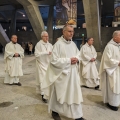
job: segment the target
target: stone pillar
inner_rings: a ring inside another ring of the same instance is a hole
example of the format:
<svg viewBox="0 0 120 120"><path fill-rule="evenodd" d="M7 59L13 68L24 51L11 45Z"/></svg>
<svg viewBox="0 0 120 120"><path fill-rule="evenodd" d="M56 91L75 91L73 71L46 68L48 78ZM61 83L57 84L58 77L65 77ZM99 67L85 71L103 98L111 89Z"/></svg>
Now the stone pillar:
<svg viewBox="0 0 120 120"><path fill-rule="evenodd" d="M86 26L87 32L87 37L93 37L94 39L94 45L98 53L99 52L101 51L101 23L99 22L101 22L100 18L101 20L100 13L99 4L99 0L83 0L84 11L85 15Z"/></svg>
<svg viewBox="0 0 120 120"><path fill-rule="evenodd" d="M49 12L47 24L47 31L49 35L49 42L52 43L53 43L53 26L54 12L54 6L50 5L52 6L49 6Z"/></svg>
<svg viewBox="0 0 120 120"><path fill-rule="evenodd" d="M37 41L36 42L40 40L41 38L41 33L44 29L44 25L42 17L37 3L36 5L33 0L16 0L21 4L22 4L26 12L28 18L30 22L35 34L37 38Z"/></svg>
<svg viewBox="0 0 120 120"><path fill-rule="evenodd" d="M2 26L1 25L0 23L0 42L4 48L6 44L10 41Z"/></svg>
<svg viewBox="0 0 120 120"><path fill-rule="evenodd" d="M14 34L16 33L16 10L13 10L12 14L10 27L9 32L9 38Z"/></svg>

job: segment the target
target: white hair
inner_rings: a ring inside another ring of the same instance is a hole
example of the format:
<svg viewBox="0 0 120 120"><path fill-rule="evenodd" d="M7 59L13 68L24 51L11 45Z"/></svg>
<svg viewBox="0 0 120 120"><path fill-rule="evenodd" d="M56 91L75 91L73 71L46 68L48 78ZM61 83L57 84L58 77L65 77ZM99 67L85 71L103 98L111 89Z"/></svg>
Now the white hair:
<svg viewBox="0 0 120 120"><path fill-rule="evenodd" d="M119 35L120 34L120 30L117 30L113 32L113 38Z"/></svg>
<svg viewBox="0 0 120 120"><path fill-rule="evenodd" d="M49 32L43 31L42 30L41 37L45 34L49 34L47 33Z"/></svg>

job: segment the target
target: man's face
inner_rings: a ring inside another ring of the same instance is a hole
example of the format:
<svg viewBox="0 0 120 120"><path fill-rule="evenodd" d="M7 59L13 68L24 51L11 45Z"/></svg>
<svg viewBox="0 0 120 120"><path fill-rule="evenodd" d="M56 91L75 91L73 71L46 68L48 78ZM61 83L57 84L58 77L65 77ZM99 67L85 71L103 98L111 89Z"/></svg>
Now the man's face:
<svg viewBox="0 0 120 120"><path fill-rule="evenodd" d="M94 39L92 38L91 37L88 41L89 46L90 45L93 45Z"/></svg>
<svg viewBox="0 0 120 120"><path fill-rule="evenodd" d="M118 35L114 37L114 41L118 43L120 43L120 32Z"/></svg>
<svg viewBox="0 0 120 120"><path fill-rule="evenodd" d="M11 38L11 40L13 43L17 43L17 36L15 35L14 34Z"/></svg>
<svg viewBox="0 0 120 120"><path fill-rule="evenodd" d="M49 38L48 33L46 33L42 36L42 40L47 43L47 42Z"/></svg>
<svg viewBox="0 0 120 120"><path fill-rule="evenodd" d="M63 35L66 40L71 40L74 34L74 28L73 28L69 26L66 28L67 29L63 31Z"/></svg>

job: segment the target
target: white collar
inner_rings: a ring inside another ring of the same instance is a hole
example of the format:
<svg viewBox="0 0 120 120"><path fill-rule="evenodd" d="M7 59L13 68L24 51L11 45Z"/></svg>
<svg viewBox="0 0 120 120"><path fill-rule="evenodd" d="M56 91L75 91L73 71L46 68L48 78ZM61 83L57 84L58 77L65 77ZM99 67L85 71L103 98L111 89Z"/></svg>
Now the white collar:
<svg viewBox="0 0 120 120"><path fill-rule="evenodd" d="M86 45L89 47L92 47L92 45L89 45L86 41Z"/></svg>
<svg viewBox="0 0 120 120"><path fill-rule="evenodd" d="M47 43L42 40L40 40L41 43L45 45L49 43L47 40Z"/></svg>
<svg viewBox="0 0 120 120"><path fill-rule="evenodd" d="M67 40L62 37L64 36L61 36L61 38L65 43L70 44L72 40L72 39L69 41L67 41Z"/></svg>

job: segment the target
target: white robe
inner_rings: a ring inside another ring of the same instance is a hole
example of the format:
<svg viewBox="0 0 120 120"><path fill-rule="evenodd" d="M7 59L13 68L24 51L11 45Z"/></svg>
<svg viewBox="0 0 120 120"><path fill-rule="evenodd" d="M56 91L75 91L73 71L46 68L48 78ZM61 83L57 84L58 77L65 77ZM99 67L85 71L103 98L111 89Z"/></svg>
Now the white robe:
<svg viewBox="0 0 120 120"><path fill-rule="evenodd" d="M45 95L46 96L44 97L49 99L49 110L51 110L59 113L67 117L75 119L75 118L79 118L83 116L81 104L82 100L83 101L80 84L79 70L78 63L73 65L71 65L71 57L75 57L79 59L79 51L73 41L66 41L62 36L56 43L54 46L52 54L52 56L50 64L49 64L46 76L47 80L43 82L42 90L43 89Z"/></svg>
<svg viewBox="0 0 120 120"><path fill-rule="evenodd" d="M81 81L81 85L84 85L88 87L95 87L99 85L99 80L98 73L96 65L96 61L92 62L89 61L93 58L97 59L95 58L97 58L97 53L93 45L89 46L87 42L85 45L83 45L80 51L80 56L81 60L80 69L81 69L80 71Z"/></svg>
<svg viewBox="0 0 120 120"><path fill-rule="evenodd" d="M37 85L36 92L40 93L42 96L44 94L42 90L41 91L42 82L44 81L45 77L45 76L47 69L50 59L51 54L50 56L49 53L50 52L52 52L52 48L53 48L51 43L47 42L46 44L43 40L41 40L36 44L35 48L35 52L36 62L36 82L37 80L36 85Z"/></svg>
<svg viewBox="0 0 120 120"><path fill-rule="evenodd" d="M22 65L22 59L24 56L24 51L23 49L18 43L14 44L11 42L7 44L5 48L4 61L5 59L5 70L6 74L5 76L4 83L10 83L8 84L17 83L19 82L19 77L22 76L23 76ZM13 57L15 53L17 53L21 56L19 57Z"/></svg>
<svg viewBox="0 0 120 120"><path fill-rule="evenodd" d="M120 104L120 66L117 65L120 63L120 44L118 44L112 40L107 44L107 45L104 51L101 62L100 67L99 74L100 76L101 86L103 97L103 102L105 103L109 103L111 105L115 106L119 106Z"/></svg>

